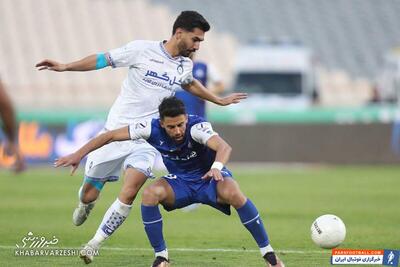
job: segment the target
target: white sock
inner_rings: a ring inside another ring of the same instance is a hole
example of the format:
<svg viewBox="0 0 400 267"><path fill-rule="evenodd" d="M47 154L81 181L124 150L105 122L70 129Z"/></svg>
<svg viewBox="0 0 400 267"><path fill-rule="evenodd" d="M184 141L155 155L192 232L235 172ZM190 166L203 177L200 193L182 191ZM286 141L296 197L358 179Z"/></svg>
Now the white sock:
<svg viewBox="0 0 400 267"><path fill-rule="evenodd" d="M168 251L166 248L165 250L158 252L155 253L155 257L159 256L163 257L168 260Z"/></svg>
<svg viewBox="0 0 400 267"><path fill-rule="evenodd" d="M266 253L270 252L274 252L274 251L271 245L270 244L264 247L260 248L260 252L263 257Z"/></svg>
<svg viewBox="0 0 400 267"><path fill-rule="evenodd" d="M95 236L89 241L89 245L99 247L103 241L113 234L117 229L124 221L131 211L132 205L128 205L123 203L117 198L107 211L104 216L102 221L99 227L96 232Z"/></svg>

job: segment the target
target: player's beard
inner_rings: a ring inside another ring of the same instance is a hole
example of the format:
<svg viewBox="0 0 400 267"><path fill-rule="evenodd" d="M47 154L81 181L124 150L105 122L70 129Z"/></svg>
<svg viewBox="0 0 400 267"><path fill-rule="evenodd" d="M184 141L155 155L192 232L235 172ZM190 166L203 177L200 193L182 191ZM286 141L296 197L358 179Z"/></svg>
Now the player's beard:
<svg viewBox="0 0 400 267"><path fill-rule="evenodd" d="M197 50L193 49L188 49L186 43L183 41L179 43L178 44L179 53L181 56L188 57Z"/></svg>

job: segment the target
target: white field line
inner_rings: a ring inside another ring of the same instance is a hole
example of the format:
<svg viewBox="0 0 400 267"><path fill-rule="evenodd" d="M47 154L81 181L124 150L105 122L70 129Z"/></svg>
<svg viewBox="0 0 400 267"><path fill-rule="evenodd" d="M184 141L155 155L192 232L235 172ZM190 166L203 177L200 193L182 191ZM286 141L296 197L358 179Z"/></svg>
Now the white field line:
<svg viewBox="0 0 400 267"><path fill-rule="evenodd" d="M206 249L202 248L168 248L168 251L189 252L223 252L246 253L259 253L259 250L251 249L235 249L213 248ZM294 254L330 254L330 251L318 250L309 251L292 249L293 250L276 250L277 253ZM122 251L154 251L150 248L133 248L111 247L103 247L99 250ZM82 248L62 247L53 247L49 248L44 249L80 249ZM8 246L0 245L0 249L19 249L14 246ZM31 249L35 250L40 248L20 248L23 249L27 249L27 250Z"/></svg>

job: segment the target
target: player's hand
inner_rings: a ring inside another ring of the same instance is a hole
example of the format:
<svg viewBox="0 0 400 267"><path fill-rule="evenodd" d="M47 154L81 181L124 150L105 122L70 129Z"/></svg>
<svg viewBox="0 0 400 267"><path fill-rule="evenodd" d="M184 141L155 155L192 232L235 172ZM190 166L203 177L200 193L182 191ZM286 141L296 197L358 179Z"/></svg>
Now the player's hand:
<svg viewBox="0 0 400 267"><path fill-rule="evenodd" d="M221 171L215 168L210 169L203 177L202 175L202 179L207 179L212 178L217 181L224 181L224 179L221 173Z"/></svg>
<svg viewBox="0 0 400 267"><path fill-rule="evenodd" d="M81 160L81 158L78 154L74 153L73 154L67 155L67 156L56 159L54 163L54 167L56 167L56 168L61 166L64 167L72 166L70 174L72 176L78 167Z"/></svg>
<svg viewBox="0 0 400 267"><path fill-rule="evenodd" d="M40 71L45 69L60 72L62 72L66 70L66 64L63 64L52 60L46 59L40 62L35 65L38 69Z"/></svg>
<svg viewBox="0 0 400 267"><path fill-rule="evenodd" d="M228 105L233 104L239 103L240 101L247 98L247 93L234 93L220 99L220 101L219 105L224 106Z"/></svg>
<svg viewBox="0 0 400 267"><path fill-rule="evenodd" d="M15 156L15 161L12 167L12 168L15 173L19 173L25 170L26 168L25 161L23 156L17 144L13 143L6 143L5 148L5 150L6 154L10 155Z"/></svg>

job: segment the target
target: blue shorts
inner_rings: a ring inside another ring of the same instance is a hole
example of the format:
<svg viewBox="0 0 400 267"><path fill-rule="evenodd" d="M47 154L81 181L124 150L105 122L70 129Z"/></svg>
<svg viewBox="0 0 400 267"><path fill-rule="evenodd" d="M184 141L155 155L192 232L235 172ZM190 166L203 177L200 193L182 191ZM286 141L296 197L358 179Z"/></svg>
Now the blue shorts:
<svg viewBox="0 0 400 267"><path fill-rule="evenodd" d="M198 178L198 179L191 181L185 180L178 177L180 176L171 175L167 175L162 177L167 181L172 188L175 194L175 203L171 206L164 206L164 210L170 211L182 208L195 203L200 203L208 205L228 215L231 215L230 205L217 203L217 182L213 179L206 179L206 180ZM231 173L228 169L224 168L221 172L224 177L232 177Z"/></svg>

